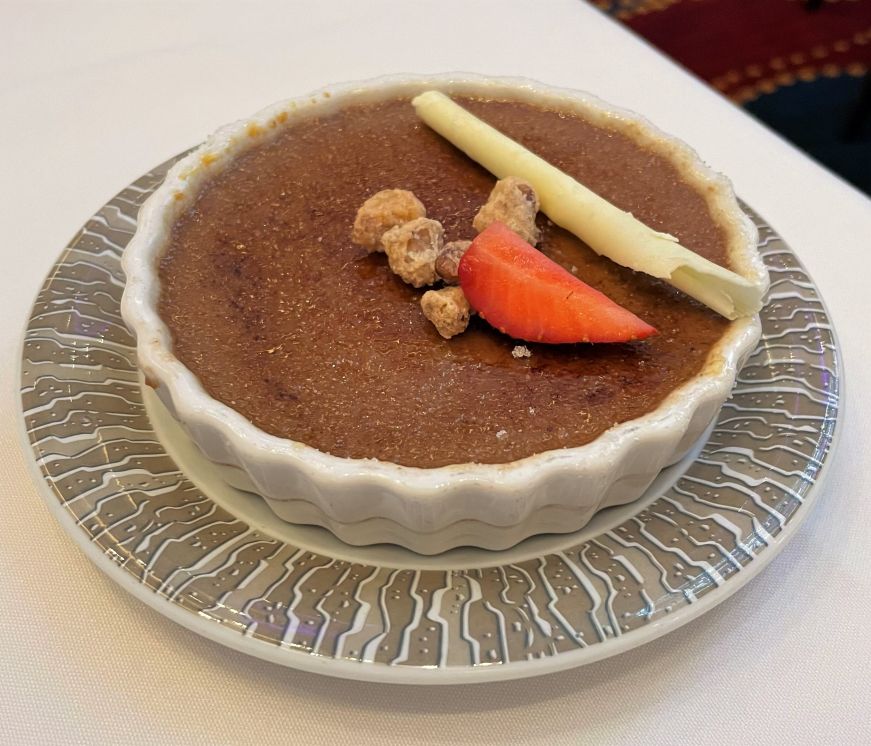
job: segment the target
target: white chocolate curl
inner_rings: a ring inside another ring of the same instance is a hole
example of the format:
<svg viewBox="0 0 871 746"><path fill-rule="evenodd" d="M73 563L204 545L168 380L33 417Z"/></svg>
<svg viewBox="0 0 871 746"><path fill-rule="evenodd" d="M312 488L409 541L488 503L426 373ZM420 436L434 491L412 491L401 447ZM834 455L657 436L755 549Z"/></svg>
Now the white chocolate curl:
<svg viewBox="0 0 871 746"><path fill-rule="evenodd" d="M683 247L675 237L652 229L599 196L568 175L473 115L440 92L428 90L411 101L418 115L425 123L499 178L515 176L528 181L536 191L541 201L541 208L553 222L570 231L597 252L619 264L664 280L729 319L757 313L762 305L763 288Z"/></svg>

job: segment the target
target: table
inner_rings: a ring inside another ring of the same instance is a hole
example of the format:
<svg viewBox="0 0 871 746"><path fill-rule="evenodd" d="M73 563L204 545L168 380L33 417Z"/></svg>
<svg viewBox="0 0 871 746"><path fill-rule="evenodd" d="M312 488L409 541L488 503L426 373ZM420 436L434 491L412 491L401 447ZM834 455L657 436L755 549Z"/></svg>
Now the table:
<svg viewBox="0 0 871 746"><path fill-rule="evenodd" d="M3 292L0 445L4 466L0 487L0 724L0 741L11 743L255 743L265 739L303 743L675 743L747 740L781 743L858 743L871 741L867 600L871 595L870 373L863 354L871 258L871 202L580 0L360 2L33 2L5 0L0 6L0 136L4 168L0 197L6 279ZM426 72L447 70L523 75L590 91L640 112L692 144L715 169L729 173L739 194L772 223L803 259L827 301L844 349L848 394L840 445L816 510L772 568L708 615L659 640L611 660L543 678L472 687L420 688L360 684L306 674L247 658L180 628L126 594L90 564L49 514L31 480L19 442L17 374L21 328L41 279L78 226L113 194L149 168L203 139L215 126L326 83L401 71ZM720 691L715 699L696 697L700 689Z"/></svg>

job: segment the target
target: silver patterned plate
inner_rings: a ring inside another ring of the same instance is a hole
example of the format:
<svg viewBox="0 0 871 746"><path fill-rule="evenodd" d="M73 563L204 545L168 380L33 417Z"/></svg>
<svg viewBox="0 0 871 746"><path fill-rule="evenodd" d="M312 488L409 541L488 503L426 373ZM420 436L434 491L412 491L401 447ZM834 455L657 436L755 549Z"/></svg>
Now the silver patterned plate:
<svg viewBox="0 0 871 746"><path fill-rule="evenodd" d="M816 287L786 244L755 214L762 252L773 281L763 316L763 337L703 445L635 504L602 513L580 534L535 538L507 552L455 551L436 558L420 558L393 547L351 548L318 529L291 527L266 518L256 498L219 488L175 439L142 395L132 339L118 314L123 282L119 256L132 235L139 206L162 181L173 160L135 181L90 219L59 258L40 291L25 333L21 385L24 424L38 481L55 516L97 565L143 601L188 628L238 650L288 666L349 678L406 683L459 683L523 677L577 666L624 651L676 628L726 598L770 562L810 512L837 428L841 369L835 336Z"/></svg>

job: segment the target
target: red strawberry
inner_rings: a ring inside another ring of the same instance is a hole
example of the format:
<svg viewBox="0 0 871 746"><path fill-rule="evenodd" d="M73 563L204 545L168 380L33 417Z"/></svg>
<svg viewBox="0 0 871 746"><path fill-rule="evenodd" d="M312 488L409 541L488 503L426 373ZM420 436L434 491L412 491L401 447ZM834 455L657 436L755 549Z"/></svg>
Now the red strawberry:
<svg viewBox="0 0 871 746"><path fill-rule="evenodd" d="M657 332L654 328L585 283L538 251L502 223L495 222L477 236L461 259L458 271L461 286L471 306L489 323L500 331L515 338L533 342L560 343L591 342L625 342L645 338Z"/></svg>

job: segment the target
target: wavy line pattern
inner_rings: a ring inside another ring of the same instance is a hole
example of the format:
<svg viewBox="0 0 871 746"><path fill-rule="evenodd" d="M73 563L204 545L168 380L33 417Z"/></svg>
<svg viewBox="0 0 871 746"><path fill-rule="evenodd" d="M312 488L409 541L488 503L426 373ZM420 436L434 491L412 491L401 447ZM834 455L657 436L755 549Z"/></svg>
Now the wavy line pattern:
<svg viewBox="0 0 871 746"><path fill-rule="evenodd" d="M84 226L49 274L33 308L24 343L21 397L26 426L37 464L56 497L91 541L147 588L209 623L225 626L296 655L313 655L382 665L441 668L500 665L570 652L629 634L725 585L770 545L800 509L827 456L837 421L840 375L833 332L815 287L788 246L756 215L761 249L771 272L773 289L763 313L763 336L697 460L670 490L631 518L585 543L520 563L462 570L410 570L353 563L299 549L249 527L197 490L158 443L142 403L132 340L118 313L123 281L118 258L134 230L138 207L161 182L171 162L155 169L119 194Z"/></svg>

